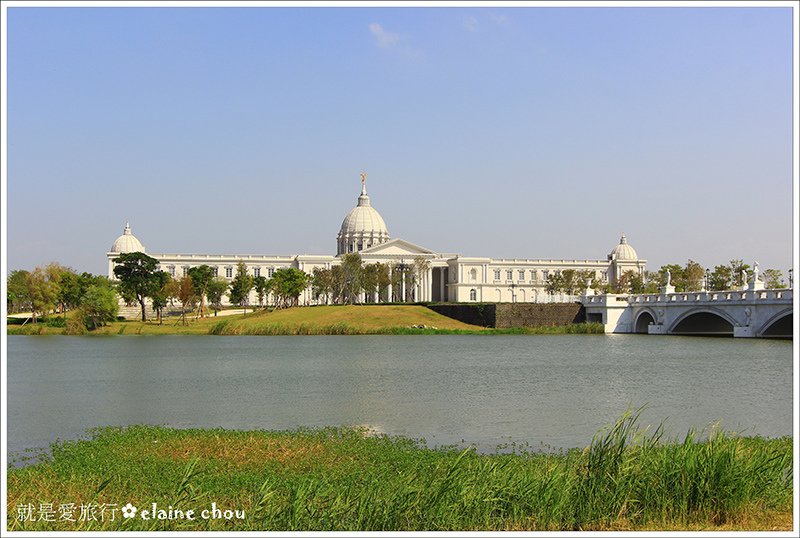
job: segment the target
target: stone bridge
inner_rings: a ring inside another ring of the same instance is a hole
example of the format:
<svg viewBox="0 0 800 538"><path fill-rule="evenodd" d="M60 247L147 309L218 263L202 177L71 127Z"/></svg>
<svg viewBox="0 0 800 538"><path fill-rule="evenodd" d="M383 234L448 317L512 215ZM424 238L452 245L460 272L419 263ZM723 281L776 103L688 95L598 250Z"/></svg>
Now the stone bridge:
<svg viewBox="0 0 800 538"><path fill-rule="evenodd" d="M629 333L683 335L722 335L738 337L762 337L793 338L793 291L789 289L743 290L686 292L634 295L612 295L584 296L581 300L586 310L586 321L604 323L606 333Z"/></svg>

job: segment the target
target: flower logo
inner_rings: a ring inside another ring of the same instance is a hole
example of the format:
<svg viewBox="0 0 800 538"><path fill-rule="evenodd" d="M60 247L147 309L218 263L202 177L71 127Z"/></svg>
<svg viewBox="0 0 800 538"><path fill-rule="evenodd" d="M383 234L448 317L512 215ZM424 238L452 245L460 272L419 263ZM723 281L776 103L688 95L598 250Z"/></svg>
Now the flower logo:
<svg viewBox="0 0 800 538"><path fill-rule="evenodd" d="M122 513L124 518L131 518L135 517L137 511L137 507L132 505L133 504L129 503L126 506L122 507Z"/></svg>

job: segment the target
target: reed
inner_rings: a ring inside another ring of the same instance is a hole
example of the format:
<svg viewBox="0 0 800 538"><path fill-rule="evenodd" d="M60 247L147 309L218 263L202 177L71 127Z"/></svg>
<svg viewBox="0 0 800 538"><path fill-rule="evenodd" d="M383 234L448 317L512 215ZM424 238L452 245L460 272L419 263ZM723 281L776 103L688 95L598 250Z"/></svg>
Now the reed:
<svg viewBox="0 0 800 538"><path fill-rule="evenodd" d="M244 510L246 518L235 521L147 521L137 518L92 523L91 530L529 530L701 530L789 530L792 524L792 438L769 439L740 437L713 429L703 433L691 432L679 439L665 439L663 428L648 431L638 426L639 412L626 412L613 426L598 434L584 450L481 455L471 448L426 449L424 442L373 434L358 428L303 429L290 431L181 430L149 426L96 429L89 440L59 442L53 446L48 461L22 468L8 469L8 526L17 530L89 530L68 522L20 522L16 518L20 504L87 502L169 506L197 509L215 502L220 506Z"/></svg>

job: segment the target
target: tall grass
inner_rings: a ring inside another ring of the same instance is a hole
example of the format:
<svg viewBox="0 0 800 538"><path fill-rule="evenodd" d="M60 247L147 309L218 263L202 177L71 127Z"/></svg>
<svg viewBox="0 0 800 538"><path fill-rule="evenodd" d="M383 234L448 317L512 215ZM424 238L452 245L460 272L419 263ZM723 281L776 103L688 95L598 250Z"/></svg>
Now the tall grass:
<svg viewBox="0 0 800 538"><path fill-rule="evenodd" d="M284 432L207 430L181 430L144 426L98 429L91 440L63 442L53 446L50 461L20 469L8 469L8 523L11 529L76 530L75 524L16 521L18 503L79 502L94 499L99 502L200 508L211 503L246 511L244 521L144 521L138 518L97 524L95 530L411 530L528 530L734 528L762 529L791 527L792 493L792 439L739 438L716 430L703 437L692 431L682 439L665 440L661 427L650 433L637 427L638 413L628 412L608 430L597 435L585 449L552 453L478 454L472 449L428 449L409 439L369 435L362 429L336 428Z"/></svg>

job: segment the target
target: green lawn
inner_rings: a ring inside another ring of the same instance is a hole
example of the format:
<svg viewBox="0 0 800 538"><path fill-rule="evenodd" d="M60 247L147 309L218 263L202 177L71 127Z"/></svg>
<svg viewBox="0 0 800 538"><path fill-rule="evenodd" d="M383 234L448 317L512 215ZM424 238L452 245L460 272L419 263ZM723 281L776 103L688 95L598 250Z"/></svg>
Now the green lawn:
<svg viewBox="0 0 800 538"><path fill-rule="evenodd" d="M298 307L270 312L262 310L244 315L236 315L198 319L188 315L187 326L174 318L165 319L162 325L152 321L144 322L129 320L113 322L90 333L100 335L208 334L229 335L336 334L515 334L542 333L603 333L600 324L580 324L563 327L546 327L530 329L490 329L464 323L442 315L422 306L410 305L377 305L371 306L347 305L339 306ZM64 327L54 327L44 323L22 325L8 325L8 334L31 335L64 334Z"/></svg>

